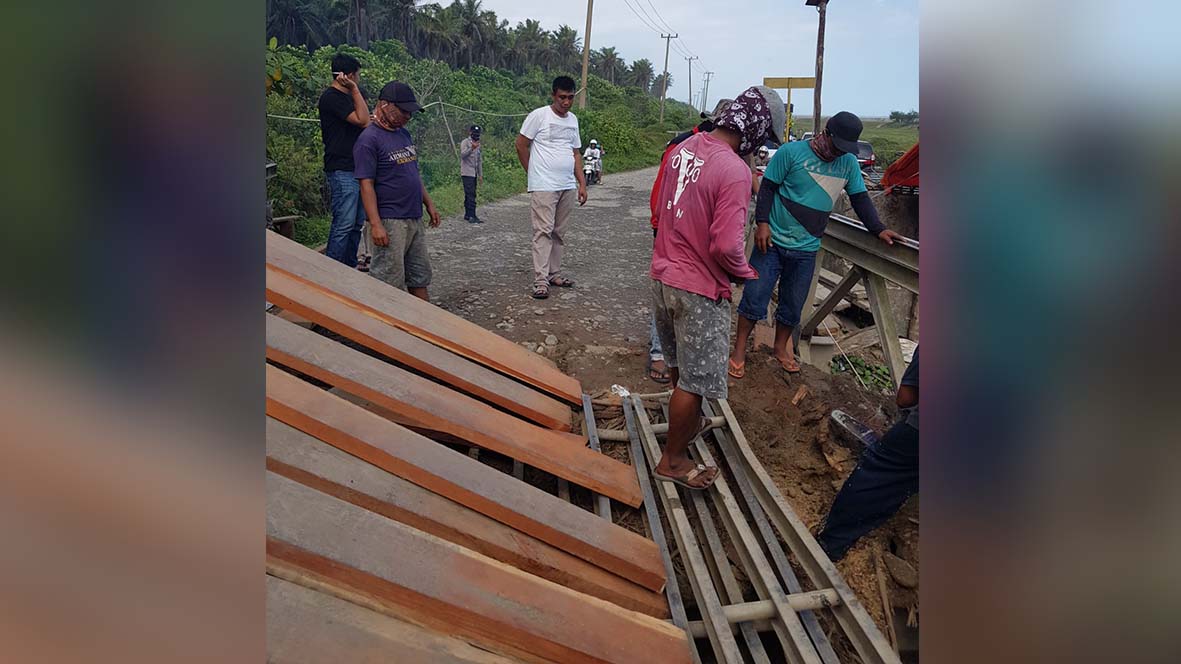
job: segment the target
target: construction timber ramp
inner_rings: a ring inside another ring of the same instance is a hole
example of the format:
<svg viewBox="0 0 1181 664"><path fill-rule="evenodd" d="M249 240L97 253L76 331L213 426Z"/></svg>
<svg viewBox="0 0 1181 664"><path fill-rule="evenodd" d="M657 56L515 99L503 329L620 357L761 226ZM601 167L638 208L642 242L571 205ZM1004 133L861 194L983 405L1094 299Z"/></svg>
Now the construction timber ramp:
<svg viewBox="0 0 1181 664"><path fill-rule="evenodd" d="M597 431L591 400L579 383L548 360L487 330L268 231L265 297L276 308L266 317L266 565L268 662L543 662L547 663L840 662L816 615L825 610L858 661L897 662L891 648L751 454L726 402L705 405L714 425L693 443L699 459L718 461L727 475L707 492L690 493L650 478L664 426L648 419L661 400L622 399L628 431ZM641 514L647 536L617 524L613 517ZM601 445L623 442L632 465L602 453ZM677 562L694 589L693 599L680 596ZM571 486L590 494L589 509L570 501ZM734 578L735 570L754 583L745 596ZM717 514L732 547L724 547L712 514ZM525 469L554 483L526 482ZM806 576L797 579L783 544Z"/></svg>

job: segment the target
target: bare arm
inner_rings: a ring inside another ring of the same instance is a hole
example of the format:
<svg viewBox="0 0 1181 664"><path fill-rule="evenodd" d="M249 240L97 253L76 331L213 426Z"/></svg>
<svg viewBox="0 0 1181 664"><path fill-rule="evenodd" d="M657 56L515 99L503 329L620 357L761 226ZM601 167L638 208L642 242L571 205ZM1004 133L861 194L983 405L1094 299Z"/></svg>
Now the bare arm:
<svg viewBox="0 0 1181 664"><path fill-rule="evenodd" d="M337 77L336 81L345 87L351 95L355 110L346 117L346 121L354 125L362 128L367 127L370 121L370 112L366 102L360 91L359 86L346 76L342 75Z"/></svg>
<svg viewBox="0 0 1181 664"><path fill-rule="evenodd" d="M528 173L530 157L530 151L532 140L518 133L515 141L515 145L518 158L524 170Z"/></svg>
<svg viewBox="0 0 1181 664"><path fill-rule="evenodd" d="M576 148L573 149L574 159L574 172L578 186L577 195L579 206L584 205L587 199L587 187L584 174L581 165L579 150Z"/></svg>
<svg viewBox="0 0 1181 664"><path fill-rule="evenodd" d="M441 218L425 186L425 183L422 183L422 194L424 206L426 207L430 220L430 227L437 227L441 222Z"/></svg>
<svg viewBox="0 0 1181 664"><path fill-rule="evenodd" d="M376 246L387 246L389 241L388 236L381 221L379 213L373 179L369 178L359 179L361 200L369 222L371 235Z"/></svg>

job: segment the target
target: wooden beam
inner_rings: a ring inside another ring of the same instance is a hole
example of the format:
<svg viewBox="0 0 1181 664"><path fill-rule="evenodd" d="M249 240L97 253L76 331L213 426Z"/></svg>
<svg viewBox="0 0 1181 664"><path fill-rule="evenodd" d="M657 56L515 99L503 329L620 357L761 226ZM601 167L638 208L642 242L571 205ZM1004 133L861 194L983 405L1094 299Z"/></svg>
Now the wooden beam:
<svg viewBox="0 0 1181 664"><path fill-rule="evenodd" d="M749 476L751 486L768 519L778 531L815 588L832 588L840 598L840 603L833 606L832 611L845 636L851 641L862 662L869 664L899 664L898 658L859 600L821 548L806 526L794 512L752 450L727 401L723 399L716 402L728 422L735 454L727 455L731 468L738 467Z"/></svg>
<svg viewBox="0 0 1181 664"><path fill-rule="evenodd" d="M554 496L415 433L272 366L266 366L266 414L402 478L448 498L654 591L662 591L666 577L654 542L558 499Z"/></svg>
<svg viewBox="0 0 1181 664"><path fill-rule="evenodd" d="M582 391L578 381L564 374L545 358L457 316L274 233L268 233L266 239L266 259L269 266L331 294L402 330L543 390L572 404L580 404Z"/></svg>
<svg viewBox="0 0 1181 664"><path fill-rule="evenodd" d="M436 379L468 394L517 414L549 428L564 431L571 431L571 409L566 405L510 378L405 332L306 283L299 281L272 268L266 268L266 295L268 300L323 327L414 370Z"/></svg>
<svg viewBox="0 0 1181 664"><path fill-rule="evenodd" d="M689 661L685 633L666 622L581 594L320 492L273 473L267 473L267 571L277 577L292 569L320 581L363 595L414 622L478 644L502 654L533 662L680 664Z"/></svg>
<svg viewBox="0 0 1181 664"><path fill-rule="evenodd" d="M833 311L838 303L847 295L863 276L863 272L858 267L853 267L850 271L835 287L829 294L827 298L814 309L801 327L801 335L809 336L814 332L821 321Z"/></svg>
<svg viewBox="0 0 1181 664"><path fill-rule="evenodd" d="M459 639L435 632L325 593L320 592L268 574L266 578L266 641L267 661L289 664L318 664L335 660L352 664L386 664L391 661L391 653L397 653L397 660L403 662L429 662L443 664L513 664L513 660L473 646Z"/></svg>
<svg viewBox="0 0 1181 664"><path fill-rule="evenodd" d="M714 653L721 664L741 664L744 660L722 611L720 599L708 571L706 561L690 523L676 486L668 482L656 481L657 488L656 492L660 497L680 552L683 565L703 617ZM641 401L634 396L632 406L637 418L639 434L650 468L656 468L662 453L651 429L651 423Z"/></svg>
<svg viewBox="0 0 1181 664"><path fill-rule="evenodd" d="M426 427L505 455L636 507L643 501L638 485L630 468L625 464L590 450L579 436L544 429L397 367L383 363L325 337L272 316L266 316L266 355L268 359L335 386Z"/></svg>
<svg viewBox="0 0 1181 664"><path fill-rule="evenodd" d="M668 617L668 607L663 597L513 528L356 458L288 425L267 417L266 465L268 470L315 489L554 582L627 608L660 618Z"/></svg>
<svg viewBox="0 0 1181 664"><path fill-rule="evenodd" d="M865 276L871 309L889 370L895 386L899 385L906 367L898 337L898 328L889 299L887 287L885 279L879 275L870 273Z"/></svg>

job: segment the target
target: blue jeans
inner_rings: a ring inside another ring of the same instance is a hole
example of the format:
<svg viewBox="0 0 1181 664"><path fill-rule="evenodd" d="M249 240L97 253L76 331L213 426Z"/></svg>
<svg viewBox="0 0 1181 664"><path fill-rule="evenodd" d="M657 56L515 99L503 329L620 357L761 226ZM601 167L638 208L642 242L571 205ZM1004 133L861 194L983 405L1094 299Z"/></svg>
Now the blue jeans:
<svg viewBox="0 0 1181 664"><path fill-rule="evenodd" d="M360 197L359 183L354 177L352 171L331 171L325 173L329 189L332 218L326 251L326 256L352 267L357 267L357 254L362 229L366 216Z"/></svg>
<svg viewBox="0 0 1181 664"><path fill-rule="evenodd" d="M815 267L816 252L794 250L781 248L772 244L765 253L755 247L748 263L760 274L758 280L748 280L744 286L742 299L737 310L738 314L749 320L758 321L766 318L772 293L777 283L779 287L778 306L775 317L776 322L786 327L795 327L799 325L802 309L805 303Z"/></svg>
<svg viewBox="0 0 1181 664"><path fill-rule="evenodd" d="M651 315L650 336L650 344L649 357L651 362L660 361L664 361L664 355L659 335L656 326L655 312Z"/></svg>
<svg viewBox="0 0 1181 664"><path fill-rule="evenodd" d="M817 540L823 549L833 561L839 560L858 539L887 521L905 502L910 496L919 491L919 430L904 422L898 422L876 443L866 447L856 468L843 485L834 500Z"/></svg>

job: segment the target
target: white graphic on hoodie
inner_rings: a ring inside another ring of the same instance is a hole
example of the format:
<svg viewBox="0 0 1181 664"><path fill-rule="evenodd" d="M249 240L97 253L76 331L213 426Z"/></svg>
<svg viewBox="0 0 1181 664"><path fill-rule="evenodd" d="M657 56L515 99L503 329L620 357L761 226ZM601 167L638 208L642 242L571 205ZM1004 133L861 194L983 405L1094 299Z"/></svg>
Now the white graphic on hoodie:
<svg viewBox="0 0 1181 664"><path fill-rule="evenodd" d="M701 168L706 161L697 158L695 154L686 148L682 148L677 154L672 157L670 164L673 169L678 171L677 188L671 205L677 205L681 196L689 182L697 182L701 172Z"/></svg>

